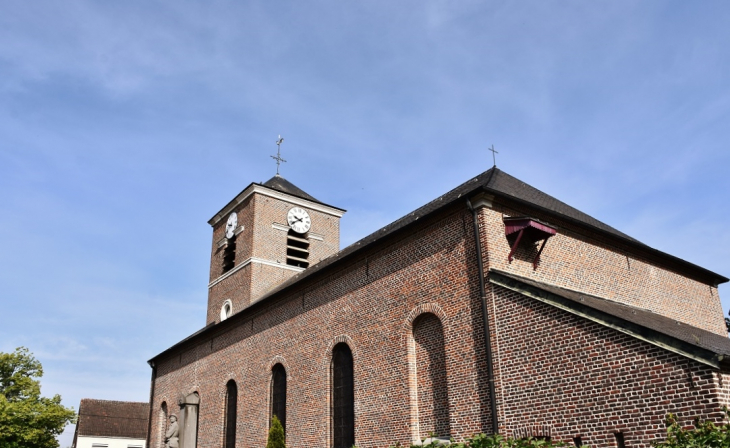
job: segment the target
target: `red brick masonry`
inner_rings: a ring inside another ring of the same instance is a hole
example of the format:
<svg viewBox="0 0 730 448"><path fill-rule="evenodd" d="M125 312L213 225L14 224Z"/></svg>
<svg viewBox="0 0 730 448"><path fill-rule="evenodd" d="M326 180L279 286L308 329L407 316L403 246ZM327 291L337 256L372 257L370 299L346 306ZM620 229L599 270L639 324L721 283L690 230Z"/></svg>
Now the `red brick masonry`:
<svg viewBox="0 0 730 448"><path fill-rule="evenodd" d="M730 354L716 287L725 278L647 247L499 171L495 168L283 283L252 304L242 304L231 318L207 327L154 358L151 447L161 448L165 413L179 413L178 398L196 391L200 396L198 448L222 447L226 383L234 379L238 388L237 443L239 447L264 447L269 423L271 368L280 362L287 371L287 447L330 447L330 369L332 346L343 341L352 349L354 362L356 443L360 448L407 444L432 432L459 440L479 432L492 433L480 279L485 283L494 364L497 412L501 433L509 435L544 435L571 442L574 436L593 447L616 447L615 432L623 433L627 447L644 447L664 433L663 418L670 411L689 424L695 416L718 419L730 395L724 354ZM510 249L504 233L503 216L529 215L559 229L548 242L536 270L531 266L535 247L520 247L512 264L506 260ZM596 297L585 302L568 297L585 316L563 307L559 294L547 294L555 303L489 281L499 271L527 289L545 285L545 291L578 291ZM465 198L477 204L485 272L478 272L472 213ZM274 206L267 219L285 223L285 207ZM233 292L248 281L232 280L215 286ZM688 331L680 334L666 331L668 321ZM211 302L207 323L218 311L218 299ZM282 240L269 241L271 251ZM635 312L638 319L623 319Z"/></svg>

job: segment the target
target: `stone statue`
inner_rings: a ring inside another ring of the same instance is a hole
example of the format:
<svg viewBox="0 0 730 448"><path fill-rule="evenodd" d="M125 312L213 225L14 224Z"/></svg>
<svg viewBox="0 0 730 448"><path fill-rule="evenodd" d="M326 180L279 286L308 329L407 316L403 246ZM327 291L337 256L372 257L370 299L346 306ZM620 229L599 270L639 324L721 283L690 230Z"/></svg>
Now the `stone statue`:
<svg viewBox="0 0 730 448"><path fill-rule="evenodd" d="M167 431L165 435L165 448L179 448L179 429L177 421L177 416L173 415L170 418L170 424Z"/></svg>

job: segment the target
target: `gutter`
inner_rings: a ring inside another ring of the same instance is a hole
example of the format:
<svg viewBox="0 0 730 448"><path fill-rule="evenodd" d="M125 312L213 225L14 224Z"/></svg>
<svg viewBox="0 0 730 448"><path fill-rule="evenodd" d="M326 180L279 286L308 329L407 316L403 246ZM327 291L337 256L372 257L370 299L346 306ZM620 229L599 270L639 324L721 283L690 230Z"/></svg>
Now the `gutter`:
<svg viewBox="0 0 730 448"><path fill-rule="evenodd" d="M469 198L466 203L473 216L474 226L474 233L477 255L477 260L479 275L479 282L482 313L484 322L484 331L489 391L492 420L493 434L498 434L499 432L494 374L493 359L488 315L487 311L486 298L484 275L482 251L478 227L478 220L477 211L473 208Z"/></svg>
<svg viewBox="0 0 730 448"><path fill-rule="evenodd" d="M157 373L157 368L153 360L148 362L152 369L151 380L150 396L149 403L149 414L147 434L146 441L146 448L150 448L151 435L153 411L153 407L155 386Z"/></svg>

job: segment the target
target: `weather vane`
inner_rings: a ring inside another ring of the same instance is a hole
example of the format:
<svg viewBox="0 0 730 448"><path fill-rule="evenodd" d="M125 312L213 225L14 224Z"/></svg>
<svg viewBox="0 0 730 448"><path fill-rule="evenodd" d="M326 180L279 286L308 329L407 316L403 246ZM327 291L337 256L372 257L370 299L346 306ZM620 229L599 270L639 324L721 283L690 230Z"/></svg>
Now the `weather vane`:
<svg viewBox="0 0 730 448"><path fill-rule="evenodd" d="M496 153L498 153L499 152L494 149L493 145L487 149L493 153L493 166L496 167Z"/></svg>
<svg viewBox="0 0 730 448"><path fill-rule="evenodd" d="M276 160L277 166L277 170L276 174L278 177L279 173L279 169L280 163L285 162L287 161L280 157L280 147L281 143L283 143L284 139L279 134L277 141L276 140L277 148L277 155L275 156L269 156Z"/></svg>

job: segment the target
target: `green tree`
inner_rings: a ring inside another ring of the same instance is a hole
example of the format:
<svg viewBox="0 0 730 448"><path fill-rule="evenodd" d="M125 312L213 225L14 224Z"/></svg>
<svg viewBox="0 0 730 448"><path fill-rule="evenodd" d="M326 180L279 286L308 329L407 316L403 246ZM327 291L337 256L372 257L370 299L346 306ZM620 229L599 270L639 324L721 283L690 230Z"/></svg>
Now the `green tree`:
<svg viewBox="0 0 730 448"><path fill-rule="evenodd" d="M685 429L674 414L669 414L666 419L667 431L667 440L652 443L653 446L659 448L730 448L730 422L716 424L708 420L695 419L694 425L694 429ZM726 418L730 418L730 413L726 407L723 408Z"/></svg>
<svg viewBox="0 0 730 448"><path fill-rule="evenodd" d="M56 438L68 423L74 423L76 418L75 410L63 406L59 395L49 398L41 397L40 383L39 379L43 373L42 366L25 347L19 347L12 353L0 353L0 448L57 448L59 445Z"/></svg>
<svg viewBox="0 0 730 448"><path fill-rule="evenodd" d="M266 448L286 448L285 441L285 437L284 430L281 423L275 414L272 418L271 426L269 431L267 445L266 443Z"/></svg>

